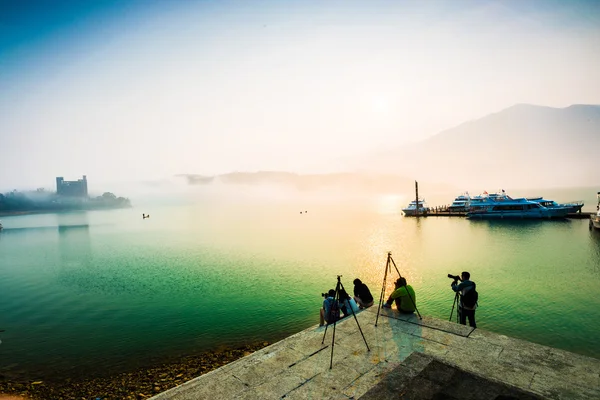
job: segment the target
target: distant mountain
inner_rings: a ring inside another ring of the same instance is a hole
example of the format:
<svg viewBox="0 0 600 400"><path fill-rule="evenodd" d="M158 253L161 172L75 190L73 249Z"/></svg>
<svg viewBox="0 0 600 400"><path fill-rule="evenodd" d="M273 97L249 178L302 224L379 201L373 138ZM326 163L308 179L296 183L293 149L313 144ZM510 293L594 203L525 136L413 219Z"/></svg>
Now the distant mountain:
<svg viewBox="0 0 600 400"><path fill-rule="evenodd" d="M510 188L577 186L600 186L600 169L598 163L598 151L600 147L600 105L574 105L564 108L555 108L524 104L519 104L498 112L444 131L421 142L370 155L356 161L356 168L373 172L394 172L421 181L442 182L459 187L484 190L494 190L505 187Z"/></svg>
<svg viewBox="0 0 600 400"><path fill-rule="evenodd" d="M423 141L344 161L347 169L362 172L352 172L328 174L301 174L277 171L237 172L213 176L181 174L191 185L272 185L303 190L340 190L370 193L413 192L415 180L439 191L494 191L504 188L508 191L512 189L600 186L600 170L598 166L598 150L600 146L600 105L574 105L564 108L555 108L524 104L518 104L501 111L441 132Z"/></svg>
<svg viewBox="0 0 600 400"><path fill-rule="evenodd" d="M221 185L275 186L304 191L312 191L316 190L372 193L390 193L397 192L399 188L410 189L414 188L414 179L398 175L378 173L355 173L303 174L275 171L260 171L258 172L237 172L213 176L189 174L183 174L177 175L186 179L189 184L209 186Z"/></svg>

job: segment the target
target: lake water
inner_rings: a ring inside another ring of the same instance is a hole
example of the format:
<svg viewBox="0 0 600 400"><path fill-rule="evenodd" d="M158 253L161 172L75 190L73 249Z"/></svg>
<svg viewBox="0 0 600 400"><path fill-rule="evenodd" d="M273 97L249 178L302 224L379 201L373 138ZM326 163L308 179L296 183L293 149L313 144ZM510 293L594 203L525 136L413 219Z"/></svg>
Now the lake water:
<svg viewBox="0 0 600 400"><path fill-rule="evenodd" d="M321 293L335 286L337 274L350 293L353 279L359 276L379 299L387 253L391 251L398 268L417 292L420 313L448 320L454 297L447 275L469 270L481 296L477 316L479 328L587 355L600 358L600 234L589 230L587 220L513 222L501 221L470 221L463 218L430 217L417 219L401 217L399 210L409 202L405 196L329 197L302 195L215 198L159 205L150 203L124 210L2 217L5 230L0 233L0 331L0 375L43 378L52 374L92 373L107 370L119 371L185 354L256 341L275 341L318 323ZM595 188L537 193L561 201L585 198L587 211L595 208ZM452 199L441 197L437 204L448 204ZM390 294L394 271L385 292ZM143 221L142 212L152 215Z"/></svg>

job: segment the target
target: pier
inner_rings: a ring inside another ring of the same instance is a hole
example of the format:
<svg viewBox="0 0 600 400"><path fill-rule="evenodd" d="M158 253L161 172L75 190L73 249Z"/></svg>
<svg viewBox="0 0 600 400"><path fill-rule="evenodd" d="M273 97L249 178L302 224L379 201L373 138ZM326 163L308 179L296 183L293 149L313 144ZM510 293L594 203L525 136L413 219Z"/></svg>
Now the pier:
<svg viewBox="0 0 600 400"><path fill-rule="evenodd" d="M405 398L413 400L436 399L567 399L572 400L600 398L600 360L454 323L426 317L421 320L415 315L406 315L390 309L382 309L377 321L377 305L356 314L359 324L350 316L337 323L333 342L333 326L329 326L324 338L325 328L314 326L282 340L234 362L152 397L153 400L220 399L354 399L371 400L393 398ZM368 351L358 329L359 325L369 346Z"/></svg>

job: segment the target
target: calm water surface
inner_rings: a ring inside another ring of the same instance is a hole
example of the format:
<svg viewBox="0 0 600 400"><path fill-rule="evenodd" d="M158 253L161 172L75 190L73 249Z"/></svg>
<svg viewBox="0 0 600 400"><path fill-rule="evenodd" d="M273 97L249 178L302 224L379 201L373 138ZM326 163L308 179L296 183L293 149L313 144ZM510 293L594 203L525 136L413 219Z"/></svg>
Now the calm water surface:
<svg viewBox="0 0 600 400"><path fill-rule="evenodd" d="M256 199L242 202L206 200L198 203L82 213L33 215L1 218L6 229L0 233L0 330L0 373L9 376L32 376L125 369L170 357L256 341L274 341L318 323L321 293L335 286L338 273L349 292L356 276L368 284L377 300L380 294L387 251L391 251L397 266L417 291L420 314L448 320L454 297L447 275L469 270L481 296L477 317L480 328L595 357L600 357L600 300L597 295L600 282L600 234L588 230L588 220L505 222L470 221L462 218L403 218L398 211L408 200L393 195L369 199ZM151 214L151 219L142 220L142 212Z"/></svg>

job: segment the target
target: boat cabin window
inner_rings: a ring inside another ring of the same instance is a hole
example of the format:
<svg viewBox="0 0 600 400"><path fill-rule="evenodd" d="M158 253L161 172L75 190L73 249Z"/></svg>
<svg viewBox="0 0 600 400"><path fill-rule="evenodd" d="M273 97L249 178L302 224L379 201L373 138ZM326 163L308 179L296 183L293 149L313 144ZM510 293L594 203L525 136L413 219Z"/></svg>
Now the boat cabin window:
<svg viewBox="0 0 600 400"><path fill-rule="evenodd" d="M520 204L516 205L498 205L494 206L493 210L496 211L520 211L524 209L523 205Z"/></svg>

